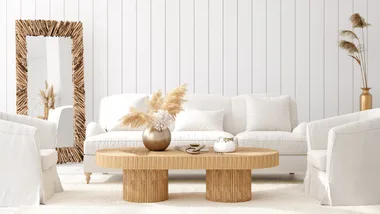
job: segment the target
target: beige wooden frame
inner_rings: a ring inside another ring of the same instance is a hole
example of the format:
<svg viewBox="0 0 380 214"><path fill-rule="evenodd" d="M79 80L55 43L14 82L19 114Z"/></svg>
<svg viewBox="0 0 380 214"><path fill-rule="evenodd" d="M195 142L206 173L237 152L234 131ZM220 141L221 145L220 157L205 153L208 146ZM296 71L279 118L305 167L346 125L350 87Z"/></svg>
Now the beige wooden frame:
<svg viewBox="0 0 380 214"><path fill-rule="evenodd" d="M27 51L26 36L33 36L56 37L70 37L72 40L72 65L73 95L73 111L74 129L75 147L57 148L58 156L58 163L75 162L81 162L83 159L83 148L85 137L85 101L84 78L83 47L83 28L81 22L58 21L50 20L16 20L16 102L17 114L28 115L28 106L27 83L28 85Z"/></svg>

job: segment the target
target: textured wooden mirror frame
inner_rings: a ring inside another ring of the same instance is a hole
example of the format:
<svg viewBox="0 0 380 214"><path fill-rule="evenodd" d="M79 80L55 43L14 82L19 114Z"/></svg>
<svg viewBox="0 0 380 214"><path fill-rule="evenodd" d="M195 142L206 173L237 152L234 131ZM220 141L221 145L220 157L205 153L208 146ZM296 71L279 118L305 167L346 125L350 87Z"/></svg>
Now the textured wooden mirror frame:
<svg viewBox="0 0 380 214"><path fill-rule="evenodd" d="M72 40L72 70L73 92L73 109L74 131L75 147L57 148L58 156L58 163L75 162L81 162L83 158L83 148L85 136L85 101L84 78L83 47L83 28L81 22L58 21L50 20L16 20L16 82L17 86L16 91L16 102L17 114L28 115L28 103L27 86L28 82L27 53L27 49L26 36L33 36L56 37L70 37Z"/></svg>

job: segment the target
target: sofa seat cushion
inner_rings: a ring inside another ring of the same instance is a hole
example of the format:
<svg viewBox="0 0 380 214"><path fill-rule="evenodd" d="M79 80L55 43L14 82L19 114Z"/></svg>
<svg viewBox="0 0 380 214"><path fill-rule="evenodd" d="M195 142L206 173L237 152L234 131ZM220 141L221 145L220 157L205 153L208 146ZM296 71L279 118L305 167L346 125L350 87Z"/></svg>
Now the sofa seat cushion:
<svg viewBox="0 0 380 214"><path fill-rule="evenodd" d="M307 160L308 158L308 164L309 164L315 167L320 170L325 171L326 171L327 157L327 150L310 150L312 151L308 151Z"/></svg>
<svg viewBox="0 0 380 214"><path fill-rule="evenodd" d="M42 170L46 170L51 167L56 165L57 164L58 156L57 151L54 149L42 149L40 150L41 158L41 162Z"/></svg>
<svg viewBox="0 0 380 214"><path fill-rule="evenodd" d="M109 148L134 147L143 147L142 138L142 131L115 131L101 134L87 138L84 144L84 153L88 155L94 155L97 150ZM206 146L212 146L215 141L220 137L233 137L233 135L229 133L218 131L176 131L171 133L171 142L170 147L173 147L177 145L184 145L195 142L202 143L206 144Z"/></svg>
<svg viewBox="0 0 380 214"><path fill-rule="evenodd" d="M239 143L239 146L244 147L251 147L266 148L273 149L279 151L280 155L283 154L296 155L300 154L304 155L307 153L307 149L306 136L299 134L289 132L275 131L251 131L239 133L236 137Z"/></svg>

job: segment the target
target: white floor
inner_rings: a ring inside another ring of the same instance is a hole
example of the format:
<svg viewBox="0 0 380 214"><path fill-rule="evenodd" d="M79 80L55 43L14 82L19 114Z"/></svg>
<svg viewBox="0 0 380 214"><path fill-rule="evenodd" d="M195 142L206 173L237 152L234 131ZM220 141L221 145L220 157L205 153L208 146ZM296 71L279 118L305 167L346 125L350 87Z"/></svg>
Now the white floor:
<svg viewBox="0 0 380 214"><path fill-rule="evenodd" d="M81 164L71 164L69 165L60 165L58 170L65 192L54 195L47 204L36 207L12 208L0 208L0 214L7 213L45 213L54 214L67 213L71 214L98 213L166 213L195 213L199 214L204 213L231 213L236 214L251 213L380 213L380 206L342 207L333 207L321 206L318 201L302 193L302 180L296 177L287 175L280 176L276 175L254 177L252 185L253 197L251 201L240 203L218 203L205 200L205 186L204 177L198 176L182 177L184 176L174 176L170 178L169 187L169 200L164 202L148 204L134 203L123 201L122 196L122 175L113 175L93 174L90 185L85 184Z"/></svg>

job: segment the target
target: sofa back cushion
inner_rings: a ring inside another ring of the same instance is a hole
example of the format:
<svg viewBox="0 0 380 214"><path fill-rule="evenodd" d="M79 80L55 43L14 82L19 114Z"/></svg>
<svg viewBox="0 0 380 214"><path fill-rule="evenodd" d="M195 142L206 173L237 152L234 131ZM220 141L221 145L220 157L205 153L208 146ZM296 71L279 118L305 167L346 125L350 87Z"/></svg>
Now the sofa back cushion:
<svg viewBox="0 0 380 214"><path fill-rule="evenodd" d="M224 109L218 110L209 110L205 111L201 110L190 110L186 109L178 114L176 118L175 127L175 131L224 131L223 125L224 115Z"/></svg>
<svg viewBox="0 0 380 214"><path fill-rule="evenodd" d="M238 96L231 97L231 120L230 118L231 123L227 125L225 123L225 127L228 127L228 130L224 130L235 135L242 132L246 131L247 111L246 96L252 96L250 95L240 95ZM291 124L291 128L294 129L298 124L297 107L296 100L292 98L290 98L290 110ZM277 97L279 95L261 94L254 94L257 96L273 97Z"/></svg>
<svg viewBox="0 0 380 214"><path fill-rule="evenodd" d="M99 124L105 129L109 131L133 130L143 130L145 127L141 127L133 129L129 127L121 127L120 124L119 119L125 115L129 113L130 107L134 107L142 111L146 111L147 107L145 101L149 96L145 94L121 94L119 95L114 95L102 98L100 105L99 120Z"/></svg>

